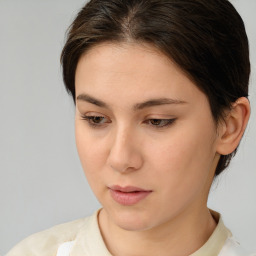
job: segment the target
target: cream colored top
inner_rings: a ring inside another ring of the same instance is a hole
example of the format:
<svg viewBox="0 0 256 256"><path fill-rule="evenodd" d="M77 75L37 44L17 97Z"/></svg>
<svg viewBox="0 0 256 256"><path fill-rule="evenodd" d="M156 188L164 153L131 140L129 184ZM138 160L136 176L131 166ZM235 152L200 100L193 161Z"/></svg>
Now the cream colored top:
<svg viewBox="0 0 256 256"><path fill-rule="evenodd" d="M37 233L27 238L13 248L6 256L74 256L111 256L105 245L99 229L98 220L97 215L98 217L99 209L92 216L56 226L43 232ZM206 243L197 251L189 256L256 256L256 254L251 254L247 253L233 237L230 231L225 226L221 217L218 213L211 211L216 220L219 220L217 225L213 233Z"/></svg>

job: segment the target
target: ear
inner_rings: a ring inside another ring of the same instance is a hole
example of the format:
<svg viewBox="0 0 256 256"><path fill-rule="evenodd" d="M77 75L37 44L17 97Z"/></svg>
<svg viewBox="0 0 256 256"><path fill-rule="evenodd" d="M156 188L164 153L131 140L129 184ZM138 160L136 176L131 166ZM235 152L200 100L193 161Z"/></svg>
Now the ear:
<svg viewBox="0 0 256 256"><path fill-rule="evenodd" d="M220 123L220 126L218 130L218 137L219 135L217 146L217 152L222 155L227 155L231 153L237 148L246 128L249 119L250 113L250 104L247 98L243 97L237 99L236 102L232 104L232 109L228 111L227 115L225 118L224 122Z"/></svg>

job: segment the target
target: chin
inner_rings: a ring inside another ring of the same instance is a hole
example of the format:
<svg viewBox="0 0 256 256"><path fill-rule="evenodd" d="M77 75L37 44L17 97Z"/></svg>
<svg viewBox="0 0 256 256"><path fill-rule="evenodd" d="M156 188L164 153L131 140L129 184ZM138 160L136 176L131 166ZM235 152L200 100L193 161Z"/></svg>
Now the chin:
<svg viewBox="0 0 256 256"><path fill-rule="evenodd" d="M120 228L124 230L131 231L143 231L152 228L152 218L150 218L150 216L136 212L128 211L127 212L120 213L122 212L116 212L118 213L112 215L111 217L113 222Z"/></svg>

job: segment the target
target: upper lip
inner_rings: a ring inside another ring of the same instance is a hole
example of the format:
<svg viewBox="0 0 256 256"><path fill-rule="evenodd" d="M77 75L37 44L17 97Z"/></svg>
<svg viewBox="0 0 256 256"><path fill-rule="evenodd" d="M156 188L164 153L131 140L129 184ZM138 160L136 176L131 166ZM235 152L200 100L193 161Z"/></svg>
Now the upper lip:
<svg viewBox="0 0 256 256"><path fill-rule="evenodd" d="M114 186L110 186L108 187L112 190L123 192L128 192L126 193L131 192L151 192L151 190L148 190L133 186L124 186L124 187L117 185L112 185Z"/></svg>

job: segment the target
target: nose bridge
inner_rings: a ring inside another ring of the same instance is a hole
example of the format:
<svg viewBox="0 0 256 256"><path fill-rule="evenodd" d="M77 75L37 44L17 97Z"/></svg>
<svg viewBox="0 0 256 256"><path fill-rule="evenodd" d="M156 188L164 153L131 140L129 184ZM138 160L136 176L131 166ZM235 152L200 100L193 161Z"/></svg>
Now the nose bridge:
<svg viewBox="0 0 256 256"><path fill-rule="evenodd" d="M129 125L121 125L118 127L116 127L115 131L113 131L112 143L109 156L109 164L113 169L117 171L124 172L130 170L135 170L141 167L142 162L141 153L139 149L139 145L137 142L138 134L136 134L136 129L135 129Z"/></svg>

